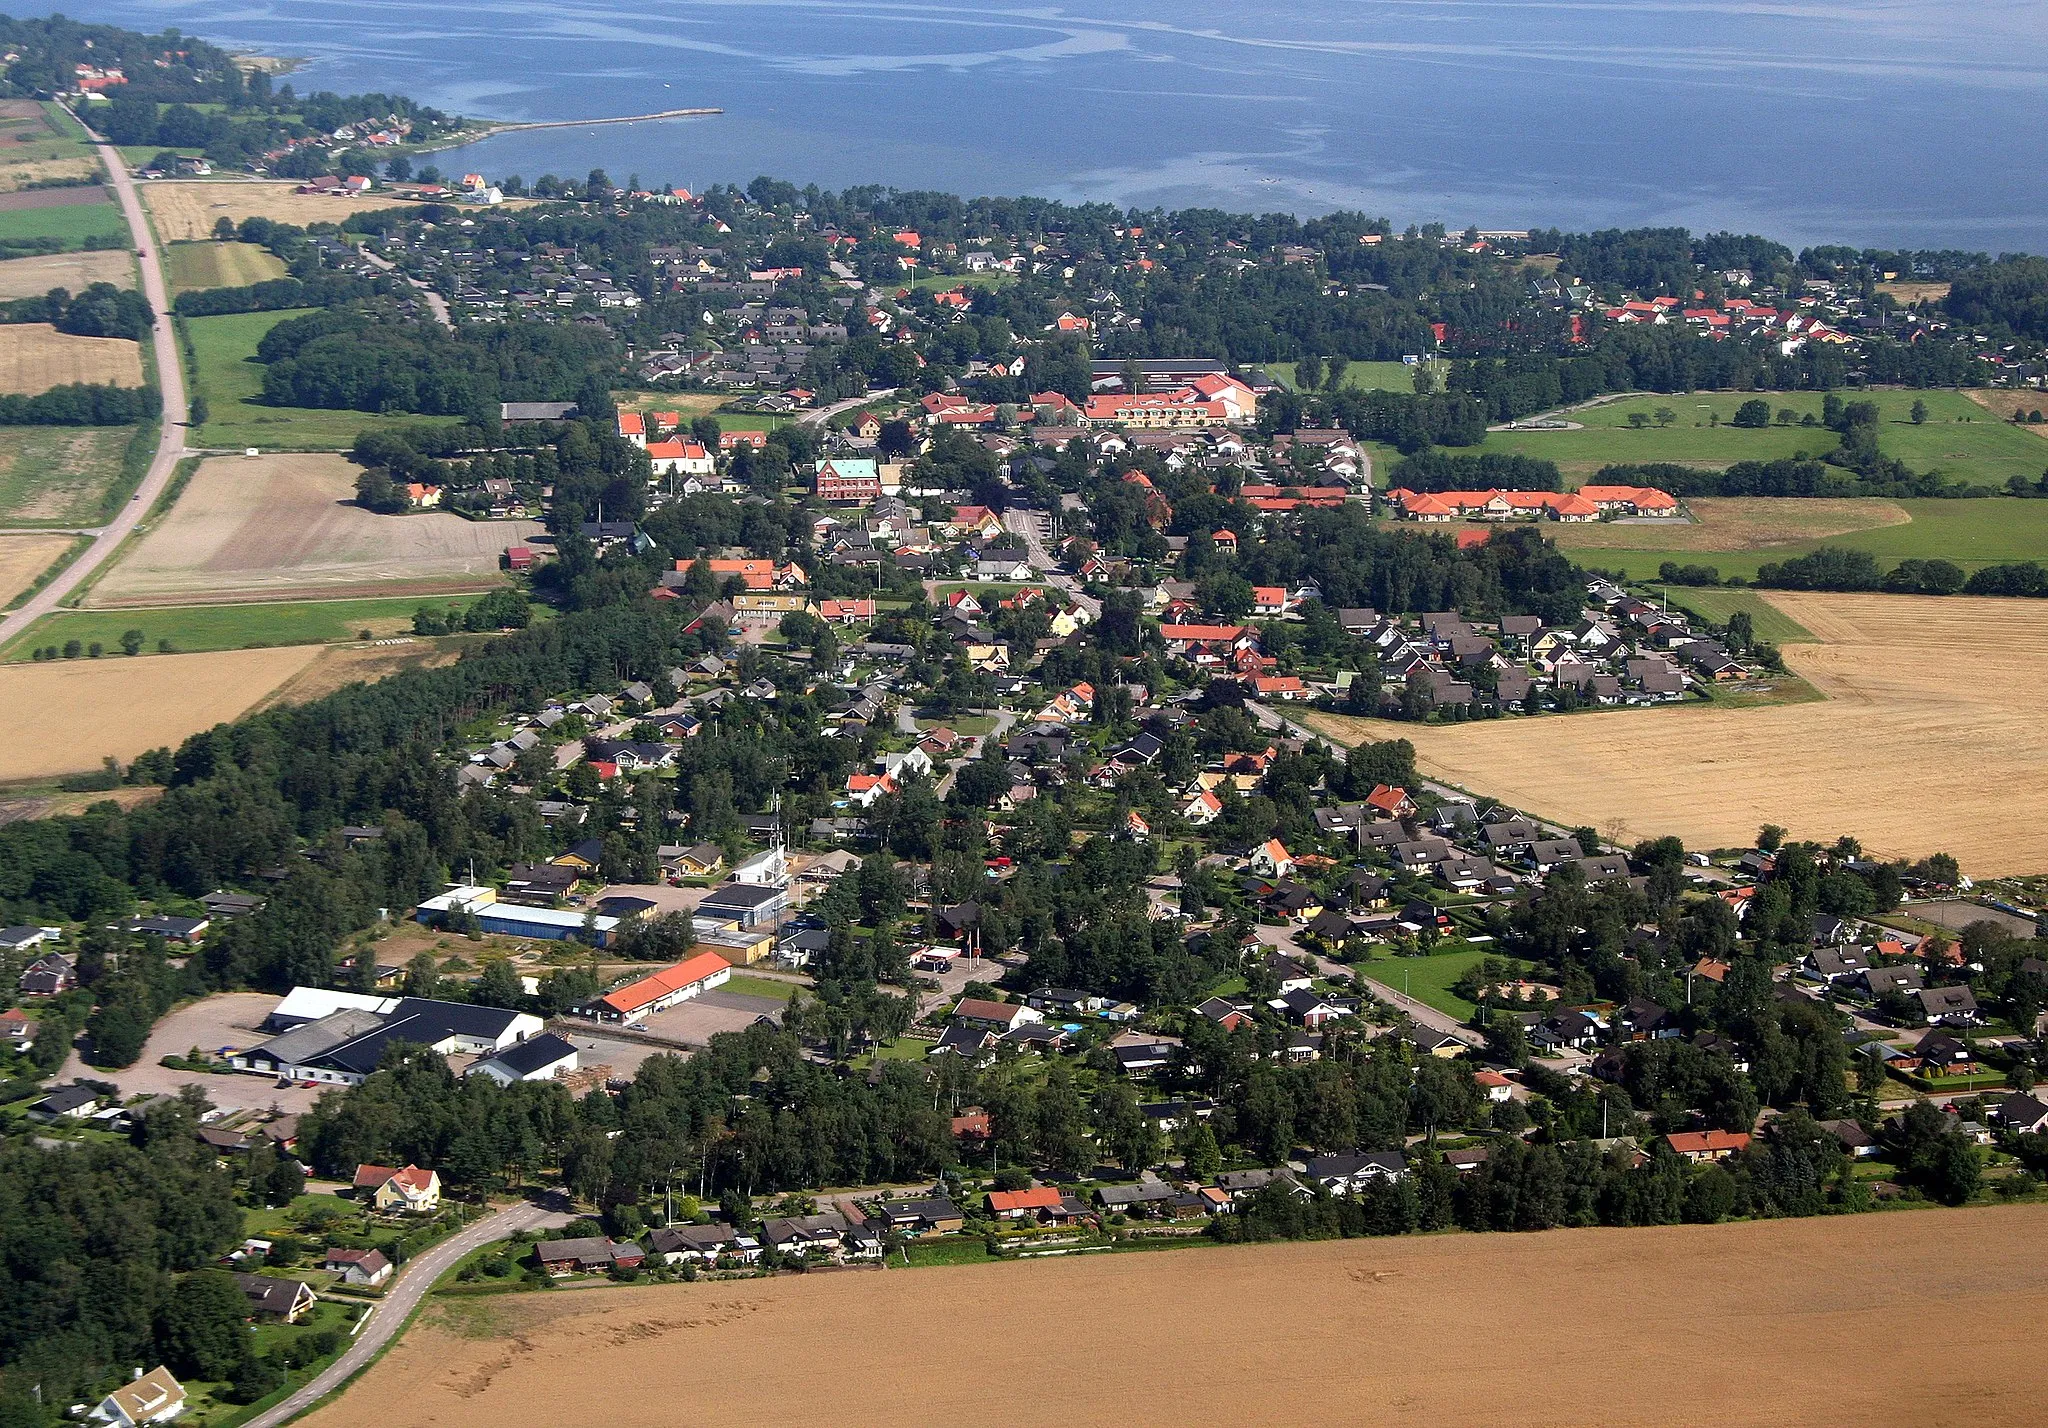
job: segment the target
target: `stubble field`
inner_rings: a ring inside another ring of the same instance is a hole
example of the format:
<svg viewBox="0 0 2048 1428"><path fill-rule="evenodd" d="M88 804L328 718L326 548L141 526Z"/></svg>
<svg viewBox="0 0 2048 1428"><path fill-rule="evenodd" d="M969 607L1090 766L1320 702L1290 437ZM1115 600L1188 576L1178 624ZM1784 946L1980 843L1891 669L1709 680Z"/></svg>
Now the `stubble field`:
<svg viewBox="0 0 2048 1428"><path fill-rule="evenodd" d="M130 659L117 653L101 658L10 665L0 670L0 706L9 713L0 739L0 783L96 769L108 755L126 761L151 748L177 745L190 735L241 715L313 660L318 651L311 646Z"/></svg>
<svg viewBox="0 0 2048 1428"><path fill-rule="evenodd" d="M311 1428L554 1428L568 1417L632 1428L801 1422L883 1425L986 1422L1052 1428L1135 1419L1187 1425L1320 1424L1512 1428L1803 1428L1807 1425L2019 1425L2039 1422L2034 1325L2048 1297L2048 1208L2029 1206L1728 1225L1296 1244L431 1302L421 1322L350 1390L307 1420ZM1899 1318L1903 1301L1940 1333L1908 1331ZM988 1342L987 1325L1030 1325Z"/></svg>
<svg viewBox="0 0 2048 1428"><path fill-rule="evenodd" d="M173 510L95 588L90 603L100 607L163 600L283 598L292 593L390 595L486 588L499 582L499 555L542 530L538 523L522 521L474 522L442 513L380 516L353 504L355 469L339 456L274 454L257 458L213 457L201 463Z"/></svg>
<svg viewBox="0 0 2048 1428"><path fill-rule="evenodd" d="M216 221L224 216L237 224L250 216L303 226L318 222L339 223L352 214L415 205L388 192L373 191L360 196L304 195L293 192L298 185L291 181L198 180L151 181L140 188L160 238L167 243L212 238ZM531 206L531 200L509 200L502 206L507 209Z"/></svg>
<svg viewBox="0 0 2048 1428"><path fill-rule="evenodd" d="M0 392L34 395L58 386L75 383L112 383L132 387L142 385L140 348L127 339L83 337L59 333L47 323L0 326Z"/></svg>
<svg viewBox="0 0 2048 1428"><path fill-rule="evenodd" d="M55 286L76 294L95 283L109 283L125 289L135 288L135 256L121 250L97 250L28 256L0 261L0 300L42 296Z"/></svg>
<svg viewBox="0 0 2048 1428"><path fill-rule="evenodd" d="M62 555L76 538L68 535L52 534L48 535L0 535L0 607L29 588L38 576Z"/></svg>
<svg viewBox="0 0 2048 1428"><path fill-rule="evenodd" d="M1795 837L1828 840L1849 832L1879 855L1915 857L1946 850L1975 876L2048 871L2048 726L2039 718L2041 691L2048 688L2048 604L2039 601L1773 592L1763 597L1820 642L1785 647L1787 665L1827 697L1819 702L1751 709L1686 706L1429 726L1312 713L1303 721L1346 743L1367 739L1410 738L1423 773L1570 825L1620 831L1628 839L1675 833L1696 849L1747 845L1764 822L1784 825Z"/></svg>

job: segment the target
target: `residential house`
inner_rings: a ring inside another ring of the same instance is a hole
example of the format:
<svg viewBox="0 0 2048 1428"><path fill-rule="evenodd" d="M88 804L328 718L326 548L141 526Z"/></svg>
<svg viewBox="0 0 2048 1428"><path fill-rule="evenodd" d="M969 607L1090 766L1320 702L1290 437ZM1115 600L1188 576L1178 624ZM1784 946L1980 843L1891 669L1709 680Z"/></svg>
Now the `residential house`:
<svg viewBox="0 0 2048 1428"><path fill-rule="evenodd" d="M438 1208L441 1195L441 1185L436 1171L412 1165L397 1169L365 1164L357 1168L352 1185L361 1199L367 1192L375 1209L386 1213L428 1213Z"/></svg>
<svg viewBox="0 0 2048 1428"><path fill-rule="evenodd" d="M1399 1179L1407 1173L1405 1160L1398 1151L1381 1152L1324 1154L1307 1161L1305 1176L1333 1195L1358 1194L1375 1182Z"/></svg>
<svg viewBox="0 0 2048 1428"><path fill-rule="evenodd" d="M379 1250L328 1247L322 1268L338 1275L342 1282L356 1286L373 1287L383 1284L392 1276L394 1269L387 1257Z"/></svg>
<svg viewBox="0 0 2048 1428"><path fill-rule="evenodd" d="M112 1425L116 1428L137 1428L170 1422L184 1411L187 1401L186 1391L166 1367L158 1367L145 1374L139 1372L133 1380L105 1396L86 1416L92 1422Z"/></svg>

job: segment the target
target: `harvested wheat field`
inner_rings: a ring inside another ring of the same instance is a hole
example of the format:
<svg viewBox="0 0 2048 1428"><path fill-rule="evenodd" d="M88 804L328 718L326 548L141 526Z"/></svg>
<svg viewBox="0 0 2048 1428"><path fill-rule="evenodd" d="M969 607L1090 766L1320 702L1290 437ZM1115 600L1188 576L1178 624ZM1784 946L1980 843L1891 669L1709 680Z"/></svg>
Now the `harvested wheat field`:
<svg viewBox="0 0 2048 1428"><path fill-rule="evenodd" d="M2048 393L2037 389L1970 389L1964 393L1973 402L2006 421L2011 421L2017 413L2025 417L2036 411L2048 412ZM2023 424L2025 429L2048 438L2048 423L2028 423Z"/></svg>
<svg viewBox="0 0 2048 1428"><path fill-rule="evenodd" d="M1574 548L1727 551L1758 550L1910 522L1910 514L1894 502L1883 498L1699 498L1689 498L1686 504L1697 519L1692 523L1657 522L1653 523L1604 522L1564 528L1558 539Z"/></svg>
<svg viewBox="0 0 2048 1428"><path fill-rule="evenodd" d="M260 708L309 703L354 683L375 682L405 671L438 668L454 663L466 647L483 637L418 638L397 644L331 645L320 647L313 661L274 690L256 707Z"/></svg>
<svg viewBox="0 0 2048 1428"><path fill-rule="evenodd" d="M131 388L143 384L139 345L126 339L83 337L59 333L47 323L0 326L0 392L34 395L70 383L113 383Z"/></svg>
<svg viewBox="0 0 2048 1428"><path fill-rule="evenodd" d="M101 658L13 664L0 668L0 706L8 715L0 725L0 782L92 770L108 755L125 761L153 747L178 745L187 736L240 716L309 663L318 652L311 646L133 658L115 654Z"/></svg>
<svg viewBox="0 0 2048 1428"><path fill-rule="evenodd" d="M0 607L4 605L29 588L39 575L58 559L77 538L61 534L0 536Z"/></svg>
<svg viewBox="0 0 2048 1428"><path fill-rule="evenodd" d="M1823 643L1784 646L1787 665L1827 696L1822 702L1744 709L1686 706L1429 726L1311 713L1303 721L1340 740L1409 738L1423 773L1570 825L1617 831L1630 839L1674 833L1696 848L1746 846L1764 822L1781 824L1796 837L1828 841L1847 832L1884 857L1949 852L1977 876L2048 872L2048 723L2040 719L2041 692L2048 689L2048 604L2022 599L1772 593L1764 596Z"/></svg>
<svg viewBox="0 0 2048 1428"><path fill-rule="evenodd" d="M338 223L353 214L409 205L389 192L371 192L360 196L306 195L295 193L297 185L291 181L169 180L141 184L141 192L162 241L170 242L213 238L216 221L224 216L238 225L244 218L257 217L303 226L319 222ZM511 200L505 208L529 206L530 200Z"/></svg>
<svg viewBox="0 0 2048 1428"><path fill-rule="evenodd" d="M2036 1324L2048 1301L2048 1207L2029 1206L1712 1226L1344 1241L439 1301L402 1341L338 1400L305 1420L314 1428L549 1428L573 1420L636 1428L777 1423L1073 1425L1133 1420L1192 1425L1329 1424L1583 1428L1798 1428L1802 1425L2014 1425L2039 1423ZM1906 1303L1940 1332L1913 1332L1899 1318Z"/></svg>
<svg viewBox="0 0 2048 1428"><path fill-rule="evenodd" d="M174 598L200 601L279 597L297 592L319 595L428 593L485 588L498 582L501 553L544 529L531 521L470 521L445 513L381 516L354 505L355 467L334 454L272 454L256 458L217 457L204 460L172 510L94 590L90 604L108 606Z"/></svg>
<svg viewBox="0 0 2048 1428"><path fill-rule="evenodd" d="M135 259L131 253L118 250L96 250L30 256L0 261L0 300L42 296L56 286L75 294L97 282L132 289L135 285Z"/></svg>

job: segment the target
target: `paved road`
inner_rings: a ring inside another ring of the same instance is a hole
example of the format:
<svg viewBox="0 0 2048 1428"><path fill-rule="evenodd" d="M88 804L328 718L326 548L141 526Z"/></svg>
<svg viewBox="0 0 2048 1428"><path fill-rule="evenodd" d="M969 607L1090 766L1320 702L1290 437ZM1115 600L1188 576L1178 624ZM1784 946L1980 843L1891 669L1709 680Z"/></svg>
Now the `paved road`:
<svg viewBox="0 0 2048 1428"><path fill-rule="evenodd" d="M185 455L186 393L156 241L151 236L134 185L118 152L94 135L97 152L109 175L140 260L142 289L156 319L151 336L164 406L158 451L134 496L110 523L94 532L94 542L71 565L0 622L0 643L11 638L51 610L114 552L163 493L179 460Z"/></svg>
<svg viewBox="0 0 2048 1428"><path fill-rule="evenodd" d="M857 397L846 399L823 408L801 414L795 419L797 425L814 426L825 424L833 416L893 397L897 388L878 388Z"/></svg>
<svg viewBox="0 0 2048 1428"><path fill-rule="evenodd" d="M1102 606L1100 601L1086 594L1081 580L1057 569L1057 560L1044 542L1045 513L1034 510L1012 508L1004 513L1003 522L1007 529L1024 539L1033 568L1041 573L1043 582L1061 590L1088 612L1091 618L1100 618Z"/></svg>
<svg viewBox="0 0 2048 1428"><path fill-rule="evenodd" d="M572 1217L567 1210L523 1202L499 1211L471 1225L407 1263L393 1280L386 1296L371 1309L367 1324L357 1333L353 1343L334 1363L276 1406L246 1421L242 1428L275 1428L309 1409L366 1365L404 1326L414 1309L440 1276L472 1250L524 1230L565 1226Z"/></svg>

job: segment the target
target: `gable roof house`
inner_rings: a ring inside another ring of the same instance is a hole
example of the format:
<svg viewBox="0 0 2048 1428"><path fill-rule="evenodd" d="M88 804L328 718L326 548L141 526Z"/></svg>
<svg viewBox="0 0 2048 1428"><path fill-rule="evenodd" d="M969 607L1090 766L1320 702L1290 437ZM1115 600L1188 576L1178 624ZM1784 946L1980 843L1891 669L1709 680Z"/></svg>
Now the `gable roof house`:
<svg viewBox="0 0 2048 1428"><path fill-rule="evenodd" d="M160 1366L107 1394L87 1415L90 1421L114 1425L118 1428L135 1428L169 1422L183 1412L187 1401L186 1391L166 1367Z"/></svg>

